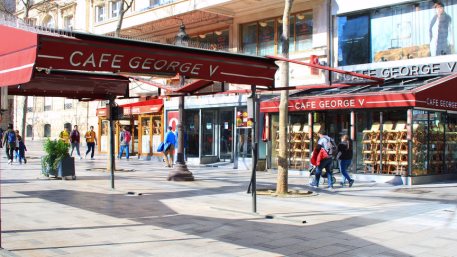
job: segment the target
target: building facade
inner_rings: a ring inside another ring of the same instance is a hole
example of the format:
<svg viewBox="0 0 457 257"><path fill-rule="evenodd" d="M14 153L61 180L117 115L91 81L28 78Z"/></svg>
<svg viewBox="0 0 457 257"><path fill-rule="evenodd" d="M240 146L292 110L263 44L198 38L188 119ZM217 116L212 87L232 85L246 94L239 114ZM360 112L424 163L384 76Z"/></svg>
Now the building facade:
<svg viewBox="0 0 457 257"><path fill-rule="evenodd" d="M453 177L457 174L456 160L457 156L455 129L457 114L456 98L450 93L456 90L456 82L453 77L456 71L455 26L457 21L453 18L457 9L457 1L385 1L381 3L376 1L365 1L355 6L350 1L338 0L332 2L332 30L333 38L332 57L334 65L339 68L385 79L385 83L378 85L370 85L367 81L345 75L335 75L335 83L354 83L354 87L309 90L291 95L290 104L291 118L290 165L298 169L306 169L309 164L309 156L316 139L316 132L322 129L338 142L341 135L348 135L353 140L354 156L352 169L354 173L384 175L399 175L421 183L433 179L442 179ZM274 113L278 101L273 100L263 103L262 110L266 113L271 113L272 167L275 167L275 134L278 124L278 115Z"/></svg>

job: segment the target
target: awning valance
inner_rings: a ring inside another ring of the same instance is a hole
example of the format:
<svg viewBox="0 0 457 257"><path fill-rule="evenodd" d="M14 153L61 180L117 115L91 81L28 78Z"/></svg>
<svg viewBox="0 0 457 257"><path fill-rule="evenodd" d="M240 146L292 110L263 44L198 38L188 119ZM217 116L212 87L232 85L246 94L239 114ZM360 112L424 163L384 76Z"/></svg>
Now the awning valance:
<svg viewBox="0 0 457 257"><path fill-rule="evenodd" d="M144 114L149 113L156 113L160 112L163 106L163 100L161 99L153 99L151 100L143 101L132 103L121 105L119 106L124 108L123 109L123 114L126 115ZM106 108L98 108L96 112L97 117L98 116L106 116Z"/></svg>
<svg viewBox="0 0 457 257"><path fill-rule="evenodd" d="M457 74L453 74L433 81L428 83L425 79L422 83L418 83L414 86L408 87L408 84L401 83L397 85L385 85L381 87L373 86L373 91L365 85L362 87L353 86L344 91L339 91L335 88L327 90L316 91L308 95L305 92L302 97L289 97L288 109L292 112L297 111L315 111L345 109L361 109L382 108L405 107L419 107L443 110L457 111L457 94L453 93L457 91ZM260 103L260 112L279 112L279 99L275 98Z"/></svg>

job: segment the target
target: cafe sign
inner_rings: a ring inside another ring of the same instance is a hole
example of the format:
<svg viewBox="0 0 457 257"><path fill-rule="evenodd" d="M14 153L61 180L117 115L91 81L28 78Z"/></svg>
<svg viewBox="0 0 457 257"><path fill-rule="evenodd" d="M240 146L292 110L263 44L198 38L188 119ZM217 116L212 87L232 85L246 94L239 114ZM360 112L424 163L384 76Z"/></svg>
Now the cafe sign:
<svg viewBox="0 0 457 257"><path fill-rule="evenodd" d="M441 63L430 63L413 65L405 66L399 66L375 69L355 70L353 72L361 73L362 74L386 79L390 78L401 77L411 77L427 75L436 75L457 72L457 62L445 62ZM339 79L348 80L361 80L359 78L345 74L341 74Z"/></svg>

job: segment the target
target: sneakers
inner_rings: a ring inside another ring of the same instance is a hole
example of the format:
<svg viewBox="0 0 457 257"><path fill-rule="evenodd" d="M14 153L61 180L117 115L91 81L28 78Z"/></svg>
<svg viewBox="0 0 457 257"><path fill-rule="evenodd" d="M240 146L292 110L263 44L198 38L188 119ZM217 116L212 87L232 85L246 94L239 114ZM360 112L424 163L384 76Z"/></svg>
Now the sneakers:
<svg viewBox="0 0 457 257"><path fill-rule="evenodd" d="M314 182L309 183L309 185L313 187L318 187L318 184Z"/></svg>
<svg viewBox="0 0 457 257"><path fill-rule="evenodd" d="M329 192L330 191L334 191L334 188L332 187L328 187Z"/></svg>
<svg viewBox="0 0 457 257"><path fill-rule="evenodd" d="M12 164L12 160L10 158L8 161L9 166L10 165Z"/></svg>
<svg viewBox="0 0 457 257"><path fill-rule="evenodd" d="M91 160L94 160L96 158L92 157L91 156Z"/></svg>
<svg viewBox="0 0 457 257"><path fill-rule="evenodd" d="M27 159L25 157L24 159L24 164L28 163L27 162Z"/></svg>
<svg viewBox="0 0 457 257"><path fill-rule="evenodd" d="M79 156L80 161L82 158L82 156Z"/></svg>
<svg viewBox="0 0 457 257"><path fill-rule="evenodd" d="M341 182L340 181L340 184L343 188L345 184L346 183Z"/></svg>
<svg viewBox="0 0 457 257"><path fill-rule="evenodd" d="M349 180L349 187L353 187L352 186L354 182L353 178L350 182Z"/></svg>

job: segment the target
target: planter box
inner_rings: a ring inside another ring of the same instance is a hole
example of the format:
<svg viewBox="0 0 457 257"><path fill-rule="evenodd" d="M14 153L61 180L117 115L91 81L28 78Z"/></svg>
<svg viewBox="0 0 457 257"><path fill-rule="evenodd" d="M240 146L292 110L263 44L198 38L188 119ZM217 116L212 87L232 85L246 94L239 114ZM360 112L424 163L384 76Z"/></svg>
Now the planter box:
<svg viewBox="0 0 457 257"><path fill-rule="evenodd" d="M57 167L55 170L48 166L43 162L42 163L42 173L46 176L51 176L64 178L70 176L73 178L71 179L76 179L75 172L75 166L74 157L66 157L60 161Z"/></svg>
<svg viewBox="0 0 457 257"><path fill-rule="evenodd" d="M75 175L75 166L74 157L64 157L59 163L57 167L57 177L63 177L72 176L74 179Z"/></svg>

